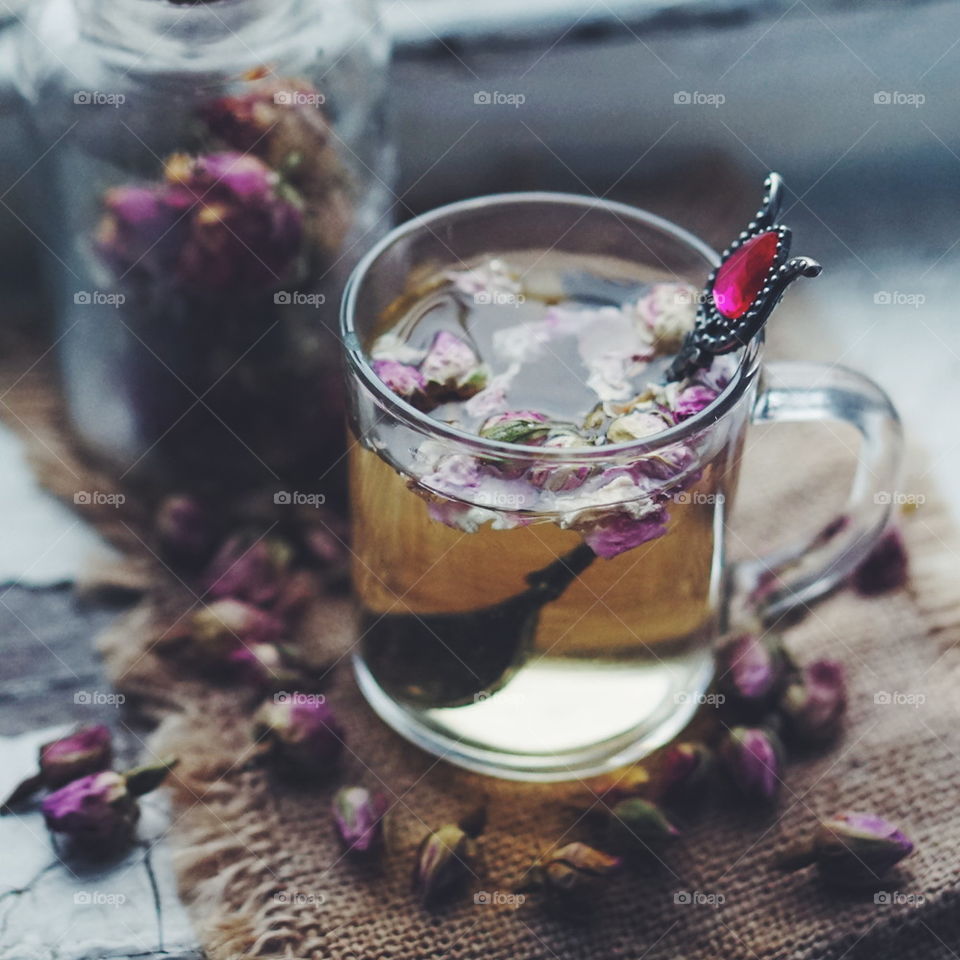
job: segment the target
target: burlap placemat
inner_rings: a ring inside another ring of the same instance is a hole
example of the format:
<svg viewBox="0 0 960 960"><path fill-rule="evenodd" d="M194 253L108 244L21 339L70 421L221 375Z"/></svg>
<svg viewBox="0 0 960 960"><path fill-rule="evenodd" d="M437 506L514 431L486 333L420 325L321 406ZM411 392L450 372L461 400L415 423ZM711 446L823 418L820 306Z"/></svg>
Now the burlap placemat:
<svg viewBox="0 0 960 960"><path fill-rule="evenodd" d="M251 703L243 694L180 676L151 647L176 615L198 603L190 588L165 573L145 545L149 505L130 495L122 511L109 509L91 517L130 557L131 580L151 584L146 596L100 642L117 687L160 721L152 747L182 758L172 785L174 812L171 834L182 895L212 960L264 957L315 958L432 958L554 960L572 958L805 958L949 956L959 943L960 817L955 798L960 778L954 747L957 726L956 691L960 673L960 605L956 580L956 543L945 512L918 475L905 489L927 493L927 503L904 523L913 565L909 587L869 601L844 591L823 602L787 635L799 658L828 655L845 661L851 680L849 719L843 739L832 751L791 763L778 812L765 818L718 792L667 853L615 878L585 910L556 910L533 896L518 908L475 893L508 892L535 854L560 841L592 837L568 801L586 787L514 785L464 773L406 744L378 721L358 693L348 660L354 629L349 602L341 596L320 597L305 620L299 642L340 660L326 693L349 733L341 781L361 783L384 791L392 802L387 854L374 866L345 859L331 829L329 802L336 784L300 789L282 787L245 762ZM851 437L828 427L772 427L753 435L735 523L734 552L762 551L800 530L816 529L837 508L849 471ZM873 810L902 824L919 847L894 881L856 896L825 887L808 873L782 874L772 865L776 852L811 829L817 818L847 808ZM79 458L66 431L46 358L25 362L28 338L8 350L0 374L1 415L29 439L41 478L70 502L76 489L111 490L110 479ZM482 796L489 797L489 824L481 839L482 860L470 891L440 909L426 911L409 891L414 851L428 830L463 814ZM912 694L920 705L876 702L883 692Z"/></svg>

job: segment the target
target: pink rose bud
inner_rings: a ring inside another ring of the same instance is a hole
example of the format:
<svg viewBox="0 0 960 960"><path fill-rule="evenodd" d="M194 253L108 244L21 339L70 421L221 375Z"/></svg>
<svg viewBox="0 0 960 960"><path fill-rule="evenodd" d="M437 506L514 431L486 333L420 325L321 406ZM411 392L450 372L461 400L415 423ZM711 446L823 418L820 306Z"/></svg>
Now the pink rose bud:
<svg viewBox="0 0 960 960"><path fill-rule="evenodd" d="M680 392L672 411L676 421L680 422L700 413L716 399L719 394L714 390L708 387L700 385L691 385Z"/></svg>
<svg viewBox="0 0 960 960"><path fill-rule="evenodd" d="M344 731L322 696L300 693L279 694L262 704L253 719L253 736L256 741L265 743L267 755L281 773L297 779L317 779L329 774L339 758L344 746Z"/></svg>
<svg viewBox="0 0 960 960"><path fill-rule="evenodd" d="M667 531L668 513L662 506L656 506L638 519L624 511L615 511L594 522L590 522L582 531L583 539L599 557L612 558L626 551L664 535Z"/></svg>
<svg viewBox="0 0 960 960"><path fill-rule="evenodd" d="M274 643L262 643L256 642L235 649L228 655L228 662L234 669L238 679L264 692L296 688L305 682L305 672L301 665L288 649Z"/></svg>
<svg viewBox="0 0 960 960"><path fill-rule="evenodd" d="M204 579L208 595L213 598L229 597L260 606L268 606L275 602L280 594L291 563L292 550L285 541L271 537L255 538L239 535L230 538L222 545L206 570Z"/></svg>
<svg viewBox="0 0 960 960"><path fill-rule="evenodd" d="M464 399L482 388L486 381L486 372L473 348L463 339L447 331L439 331L435 336L420 366L420 372L426 381L429 390L437 399L450 398Z"/></svg>
<svg viewBox="0 0 960 960"><path fill-rule="evenodd" d="M198 666L215 668L225 665L237 649L256 644L275 644L283 637L285 626L282 621L256 606L235 599L225 598L206 605L193 615L190 624L190 647L184 651L184 659L195 661Z"/></svg>
<svg viewBox="0 0 960 960"><path fill-rule="evenodd" d="M133 839L139 815L138 797L158 787L177 761L169 760L156 765L136 769L124 774L108 770L94 773L72 781L44 799L42 809L48 829L65 835L74 846L88 855L109 855L125 848Z"/></svg>
<svg viewBox="0 0 960 960"><path fill-rule="evenodd" d="M666 749L661 760L661 784L664 798L676 802L680 802L701 797L710 780L714 766L713 754L704 744L696 742L682 742L673 745Z"/></svg>
<svg viewBox="0 0 960 960"><path fill-rule="evenodd" d="M620 853L628 854L644 853L679 835L680 831L672 824L655 804L640 797L631 797L619 801L610 811L607 823L607 840L611 848Z"/></svg>
<svg viewBox="0 0 960 960"><path fill-rule="evenodd" d="M382 821L387 809L386 799L381 794L375 794L362 787L343 787L335 794L332 805L334 821L338 833L346 849L350 852L360 854L368 853L376 849L382 841Z"/></svg>
<svg viewBox="0 0 960 960"><path fill-rule="evenodd" d="M738 706L762 709L772 701L781 686L785 671L785 659L776 640L767 641L750 633L737 636L726 642L719 651L717 659L718 685Z"/></svg>
<svg viewBox="0 0 960 960"><path fill-rule="evenodd" d="M840 730L847 705L845 674L842 664L832 660L822 659L813 662L804 668L800 677L787 686L780 701L780 711L784 718L787 733L791 739L799 743L824 743L834 738Z"/></svg>
<svg viewBox="0 0 960 960"><path fill-rule="evenodd" d="M499 442L523 444L538 444L549 435L551 428L546 415L533 411L513 411L497 414L487 419L479 428L479 436Z"/></svg>
<svg viewBox="0 0 960 960"><path fill-rule="evenodd" d="M424 903L429 904L449 895L461 886L472 872L477 853L477 846L472 836L458 824L445 824L425 837L419 848L413 878L413 888Z"/></svg>
<svg viewBox="0 0 960 960"><path fill-rule="evenodd" d="M770 804L776 799L781 785L782 749L776 737L772 732L758 728L740 727L732 728L721 746L720 757L733 782L746 798Z"/></svg>
<svg viewBox="0 0 960 960"><path fill-rule="evenodd" d="M902 536L896 528L891 528L883 536L852 576L852 585L857 592L864 596L875 596L897 589L905 584L908 576L908 556Z"/></svg>
<svg viewBox="0 0 960 960"><path fill-rule="evenodd" d="M0 809L0 813L8 813L13 806L23 801L41 788L56 789L77 778L109 768L112 761L112 738L109 729L101 724L82 728L67 736L41 746L39 752L39 773L21 782Z"/></svg>
<svg viewBox="0 0 960 960"><path fill-rule="evenodd" d="M527 473L527 479L534 487L555 492L563 492L579 488L594 473L594 468L586 464L581 465L549 462L543 462L530 467ZM578 448L582 449L588 445L585 439L573 433L560 433L546 438L540 445L543 449L565 449Z"/></svg>
<svg viewBox="0 0 960 960"><path fill-rule="evenodd" d="M890 869L913 851L914 845L896 825L880 817L869 813L843 812L821 822L811 840L787 851L779 857L781 869L792 871L816 862L821 875L826 881L844 886L869 886L882 879Z"/></svg>
<svg viewBox="0 0 960 960"><path fill-rule="evenodd" d="M372 365L375 373L385 385L395 394L419 406L426 401L425 393L427 381L416 367L393 360L385 359L374 361Z"/></svg>
<svg viewBox="0 0 960 960"><path fill-rule="evenodd" d="M560 847L535 861L528 870L519 887L520 891L541 889L551 893L568 894L585 891L598 887L608 877L620 870L623 862L619 857L612 856L581 842L573 842Z"/></svg>
<svg viewBox="0 0 960 960"><path fill-rule="evenodd" d="M154 521L156 535L162 554L173 561L183 563L204 561L214 544L215 535L208 511L197 499L186 495L177 495L165 498L160 504Z"/></svg>

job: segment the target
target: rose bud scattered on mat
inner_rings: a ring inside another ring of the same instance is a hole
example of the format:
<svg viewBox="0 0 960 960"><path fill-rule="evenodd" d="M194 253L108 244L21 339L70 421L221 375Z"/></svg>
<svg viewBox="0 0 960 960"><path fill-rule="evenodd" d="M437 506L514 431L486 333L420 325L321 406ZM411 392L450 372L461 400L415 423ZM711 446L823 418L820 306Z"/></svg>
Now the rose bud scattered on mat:
<svg viewBox="0 0 960 960"><path fill-rule="evenodd" d="M474 836L458 824L446 824L429 834L422 842L418 850L413 879L413 890L419 894L423 902L429 904L455 892L473 872L473 864L478 854Z"/></svg>
<svg viewBox="0 0 960 960"><path fill-rule="evenodd" d="M729 640L719 649L717 667L718 683L724 694L729 697L735 707L751 712L760 712L772 702L781 686L786 672L786 657L775 640L765 640L751 633L744 633Z"/></svg>
<svg viewBox="0 0 960 960"><path fill-rule="evenodd" d="M550 893L564 894L596 887L607 877L619 870L622 865L622 859L607 854L581 842L571 842L535 860L518 886L521 892L529 890L544 890Z"/></svg>
<svg viewBox="0 0 960 960"><path fill-rule="evenodd" d="M240 680L260 689L264 692L289 689L304 685L307 681L306 671L292 651L287 647L272 643L261 643L255 642L235 649L229 654L228 661L233 667Z"/></svg>
<svg viewBox="0 0 960 960"><path fill-rule="evenodd" d="M234 535L224 542L207 568L204 579L208 595L214 598L228 597L265 607L274 603L280 595L292 561L292 549L285 541L272 537L255 537L247 535Z"/></svg>
<svg viewBox="0 0 960 960"><path fill-rule="evenodd" d="M680 835L680 831L670 823L661 810L654 804L639 797L632 797L620 801L610 810L606 825L606 839L610 847L619 853L645 853Z"/></svg>
<svg viewBox="0 0 960 960"><path fill-rule="evenodd" d="M847 703L845 674L843 666L839 662L827 659L819 659L803 668L802 673L788 684L780 700L780 712L784 719L785 734L791 741L802 744L816 744L828 742L836 737L842 725Z"/></svg>
<svg viewBox="0 0 960 960"><path fill-rule="evenodd" d="M383 834L383 818L387 810L388 805L385 797L358 786L342 788L335 794L332 805L334 823L339 836L347 851L352 853L365 854L375 850L381 845Z"/></svg>
<svg viewBox="0 0 960 960"><path fill-rule="evenodd" d="M329 774L339 758L344 746L344 731L322 696L302 693L278 694L262 704L253 718L253 736L256 742L264 742L268 758L281 773L297 779L317 779Z"/></svg>
<svg viewBox="0 0 960 960"><path fill-rule="evenodd" d="M649 789L650 776L645 767L637 764L591 780L574 800L572 806L587 813L605 815L607 810L623 799L644 794Z"/></svg>
<svg viewBox="0 0 960 960"><path fill-rule="evenodd" d="M155 534L162 555L177 563L199 563L205 560L213 546L215 535L209 512L196 498L186 495L174 495L166 498L159 505L154 522Z"/></svg>
<svg viewBox="0 0 960 960"><path fill-rule="evenodd" d="M701 797L710 780L715 765L713 754L707 746L698 742L681 742L668 747L664 752L661 762L661 789L663 798L672 802L684 802Z"/></svg>
<svg viewBox="0 0 960 960"><path fill-rule="evenodd" d="M0 814L8 813L12 807L28 798L40 789L54 790L77 778L110 768L112 760L112 738L109 729L101 724L79 729L69 735L42 745L39 750L38 773L24 780L13 792L0 809Z"/></svg>
<svg viewBox="0 0 960 960"><path fill-rule="evenodd" d="M897 528L889 528L870 553L853 574L851 582L857 592L865 596L874 596L897 589L906 583L908 575L908 554L901 534Z"/></svg>
<svg viewBox="0 0 960 960"><path fill-rule="evenodd" d="M44 799L42 809L47 827L54 832L64 834L73 846L86 855L109 855L120 851L132 842L140 812L137 798L159 787L177 760L167 760L157 764L134 769L125 774L109 770L94 773L72 781Z"/></svg>
<svg viewBox="0 0 960 960"><path fill-rule="evenodd" d="M781 775L783 764L783 752L777 736L770 730L739 726L730 730L720 749L720 759L735 785L746 798L771 804L778 795L781 784Z"/></svg>
<svg viewBox="0 0 960 960"><path fill-rule="evenodd" d="M779 865L785 870L792 871L816 863L823 878L832 883L849 886L869 885L879 880L895 865L913 851L914 845L895 824L873 814L853 812L843 812L820 822L812 840L788 851L779 858Z"/></svg>

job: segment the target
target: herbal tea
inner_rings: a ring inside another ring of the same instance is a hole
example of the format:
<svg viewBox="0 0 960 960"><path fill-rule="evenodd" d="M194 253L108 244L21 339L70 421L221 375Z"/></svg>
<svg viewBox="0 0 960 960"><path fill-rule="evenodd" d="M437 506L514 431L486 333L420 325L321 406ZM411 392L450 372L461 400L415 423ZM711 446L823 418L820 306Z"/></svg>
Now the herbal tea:
<svg viewBox="0 0 960 960"><path fill-rule="evenodd" d="M356 589L363 610L360 675L368 696L374 684L412 718L467 754L473 744L528 758L570 756L597 743L634 742L639 729L661 725L707 682L719 605L720 529L735 480L741 430L704 431L641 456L621 445L654 437L708 408L727 384L737 360L722 357L694 379L666 385L663 374L697 314L697 289L623 262L543 251L494 255L464 267L414 275L406 292L384 314L366 348L373 370L387 388L444 428L454 427L464 436L424 436L387 426L355 445L351 464Z"/></svg>

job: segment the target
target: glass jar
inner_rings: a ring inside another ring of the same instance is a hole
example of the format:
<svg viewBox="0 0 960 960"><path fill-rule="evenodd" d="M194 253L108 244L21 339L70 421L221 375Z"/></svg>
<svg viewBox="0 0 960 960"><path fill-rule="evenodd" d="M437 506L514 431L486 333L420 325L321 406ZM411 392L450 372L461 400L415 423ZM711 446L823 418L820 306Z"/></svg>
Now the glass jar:
<svg viewBox="0 0 960 960"><path fill-rule="evenodd" d="M50 253L58 348L69 414L80 439L128 479L214 492L289 479L328 477L343 453L342 392L335 319L341 284L365 246L388 226L392 160L382 110L390 46L371 2L364 0L220 0L180 3L163 0L47 0L32 11L20 49L19 79L31 109L50 206L37 229Z"/></svg>

